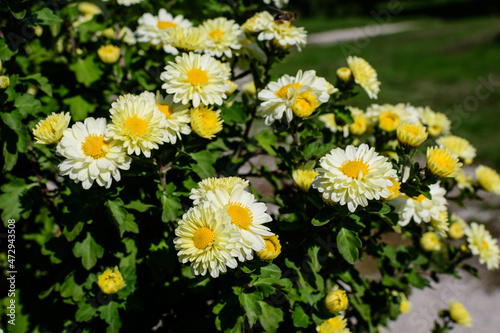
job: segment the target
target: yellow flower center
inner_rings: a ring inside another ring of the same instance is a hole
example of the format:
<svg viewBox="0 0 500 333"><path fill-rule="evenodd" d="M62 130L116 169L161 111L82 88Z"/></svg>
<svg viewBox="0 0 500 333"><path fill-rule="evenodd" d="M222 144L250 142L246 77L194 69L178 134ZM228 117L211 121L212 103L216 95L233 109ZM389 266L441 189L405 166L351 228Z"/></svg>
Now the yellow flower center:
<svg viewBox="0 0 500 333"><path fill-rule="evenodd" d="M399 126L400 122L400 118L397 114L390 112L384 112L380 114L379 119L379 127L383 130L387 131L388 132L393 131Z"/></svg>
<svg viewBox="0 0 500 333"><path fill-rule="evenodd" d="M201 250L205 249L213 240L214 238L214 232L210 229L206 227L202 227L198 229L197 229L195 233L194 232L193 241L195 247Z"/></svg>
<svg viewBox="0 0 500 333"><path fill-rule="evenodd" d="M234 203L230 203L230 208L226 211L231 218L231 222L236 225L241 229L248 230L252 224L253 220L253 215L251 211L247 206L244 206L240 203L236 202Z"/></svg>
<svg viewBox="0 0 500 333"><path fill-rule="evenodd" d="M157 23L157 27L161 29L177 28L177 24L172 22L164 21L158 21Z"/></svg>
<svg viewBox="0 0 500 333"><path fill-rule="evenodd" d="M208 77L207 73L203 70L198 68L192 68L187 74L189 84L190 83L193 85L200 85L204 84L208 82Z"/></svg>
<svg viewBox="0 0 500 333"><path fill-rule="evenodd" d="M216 39L220 39L221 36L223 32L221 30L217 29L212 31L209 34L209 38L212 40Z"/></svg>
<svg viewBox="0 0 500 333"><path fill-rule="evenodd" d="M146 133L148 127L146 122L142 119L137 117L138 116L133 116L125 121L125 126L127 130L127 131L132 133L132 135L136 135L140 136Z"/></svg>
<svg viewBox="0 0 500 333"><path fill-rule="evenodd" d="M484 249L488 249L489 248L489 244L485 241L483 239L482 246Z"/></svg>
<svg viewBox="0 0 500 333"><path fill-rule="evenodd" d="M107 154L109 145L104 141L104 135L100 135L90 134L82 144L82 149L85 155L89 156L95 159L98 159L103 157Z"/></svg>
<svg viewBox="0 0 500 333"><path fill-rule="evenodd" d="M422 201L427 198L422 194L420 194L420 195L416 197L412 197L412 199L418 202L422 202Z"/></svg>
<svg viewBox="0 0 500 333"><path fill-rule="evenodd" d="M364 161L356 160L352 161L348 161L343 163L340 169L343 173L345 175L349 177L359 179L363 178L367 173L368 175L368 166Z"/></svg>
<svg viewBox="0 0 500 333"><path fill-rule="evenodd" d="M290 84L289 84L282 87L277 91L275 93L278 98L285 98L287 95L288 89L293 87L294 88L298 90L299 90L302 85L298 82Z"/></svg>
<svg viewBox="0 0 500 333"><path fill-rule="evenodd" d="M298 116L303 118L309 116L316 110L320 103L314 94L308 91L299 94L294 102L292 106L292 111Z"/></svg>
<svg viewBox="0 0 500 333"><path fill-rule="evenodd" d="M159 109L168 119L172 116L173 112L173 108L170 105L166 104L156 104L156 105Z"/></svg>

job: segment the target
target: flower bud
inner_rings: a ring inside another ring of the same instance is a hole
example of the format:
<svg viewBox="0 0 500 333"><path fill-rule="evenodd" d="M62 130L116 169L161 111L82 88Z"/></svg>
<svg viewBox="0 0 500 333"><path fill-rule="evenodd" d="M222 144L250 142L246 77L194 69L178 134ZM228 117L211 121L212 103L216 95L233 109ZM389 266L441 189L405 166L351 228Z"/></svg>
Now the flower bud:
<svg viewBox="0 0 500 333"><path fill-rule="evenodd" d="M336 72L337 78L342 81L347 82L352 78L352 73L350 69L346 67L340 67Z"/></svg>
<svg viewBox="0 0 500 333"><path fill-rule="evenodd" d="M8 76L2 75L0 77L0 89L4 89L8 88L10 84L10 80Z"/></svg>
<svg viewBox="0 0 500 333"><path fill-rule="evenodd" d="M124 288L126 285L121 274L115 265L114 271L108 268L103 273L99 275L98 280L98 286L104 293L109 294L113 294Z"/></svg>
<svg viewBox="0 0 500 333"><path fill-rule="evenodd" d="M275 236L263 236L266 246L263 250L259 251L256 253L257 255L261 260L268 261L275 259L281 252L281 245L279 241L279 236L277 235L273 235Z"/></svg>
<svg viewBox="0 0 500 333"><path fill-rule="evenodd" d="M120 56L120 48L116 46L112 45L104 45L99 48L97 52L99 57L101 61L107 64L112 64L117 62Z"/></svg>
<svg viewBox="0 0 500 333"><path fill-rule="evenodd" d="M336 313L344 310L347 308L349 301L345 290L335 290L328 293L325 299L325 304L329 312L334 313Z"/></svg>
<svg viewBox="0 0 500 333"><path fill-rule="evenodd" d="M429 251L427 252L433 251L437 251L441 249L441 245L438 236L433 232L427 232L423 234L421 240L420 238L420 243L424 251Z"/></svg>

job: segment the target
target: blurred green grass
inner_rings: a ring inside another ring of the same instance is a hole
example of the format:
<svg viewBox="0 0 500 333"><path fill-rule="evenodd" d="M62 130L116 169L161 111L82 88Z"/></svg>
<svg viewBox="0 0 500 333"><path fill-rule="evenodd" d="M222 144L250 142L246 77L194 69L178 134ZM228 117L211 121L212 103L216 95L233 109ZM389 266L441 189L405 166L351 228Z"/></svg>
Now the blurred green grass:
<svg viewBox="0 0 500 333"><path fill-rule="evenodd" d="M476 161L500 169L500 19L496 17L476 17L466 19L444 20L427 18L418 20L418 24L415 30L384 36L372 37L359 43L351 42L327 46L309 45L300 52L294 52L282 63L275 66L272 73L275 77L286 73L293 75L299 70L315 69L319 75L334 83L336 69L346 65L345 58L351 54L365 58L377 71L379 79L382 83L378 100L370 100L363 91L355 98L345 103L364 108L372 104L408 102L416 106L430 106L433 110L446 113L453 121L452 132L469 140L477 148L478 156ZM374 18L355 18L333 21L322 18L298 20L295 25L304 26L309 32L358 26L364 28L369 22L374 23ZM480 92L489 96L481 100L476 97L476 89L483 84L480 78L486 81L490 78L495 84L492 92L480 87ZM477 107L473 108L473 101L478 101Z"/></svg>

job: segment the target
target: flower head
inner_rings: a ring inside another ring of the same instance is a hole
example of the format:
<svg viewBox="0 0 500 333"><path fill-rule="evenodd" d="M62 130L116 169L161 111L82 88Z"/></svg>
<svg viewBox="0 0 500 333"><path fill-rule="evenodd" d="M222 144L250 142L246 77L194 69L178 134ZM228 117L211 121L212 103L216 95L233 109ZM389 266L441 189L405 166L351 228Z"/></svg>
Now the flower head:
<svg viewBox="0 0 500 333"><path fill-rule="evenodd" d="M493 169L483 165L480 165L476 168L475 173L476 177L479 184L482 188L491 193L500 194L500 175Z"/></svg>
<svg viewBox="0 0 500 333"><path fill-rule="evenodd" d="M449 303L449 311L451 319L455 322L463 326L468 327L472 327L472 320L469 313L465 307L459 302L458 301L450 300Z"/></svg>
<svg viewBox="0 0 500 333"><path fill-rule="evenodd" d="M315 94L311 90L307 90L303 92L298 94L292 105L292 110L294 114L301 118L309 117L318 107L321 103Z"/></svg>
<svg viewBox="0 0 500 333"><path fill-rule="evenodd" d="M441 248L441 244L439 239L437 235L433 232L427 232L422 235L422 236L420 240L420 244L424 251L430 252L433 251L439 251Z"/></svg>
<svg viewBox="0 0 500 333"><path fill-rule="evenodd" d="M498 241L491 236L490 232L486 230L483 224L479 224L473 221L470 226L465 229L465 234L467 237L468 246L472 253L479 256L479 261L482 265L486 263L488 270L498 269L500 264L500 249L498 245Z"/></svg>
<svg viewBox="0 0 500 333"><path fill-rule="evenodd" d="M465 165L471 164L476 155L476 149L472 146L468 140L452 135L444 136L437 139L436 141L439 145L448 149L454 153L458 155L458 157L463 160Z"/></svg>
<svg viewBox="0 0 500 333"><path fill-rule="evenodd" d="M58 167L62 175L67 175L76 182L82 182L83 189L89 189L95 181L100 186L110 187L113 179L118 182L121 178L119 169L126 170L130 168L131 159L127 154L121 143L106 137L109 133L106 126L106 119L102 118L86 118L83 123L79 122L64 131L63 136L57 147L57 152L65 158Z"/></svg>
<svg viewBox="0 0 500 333"><path fill-rule="evenodd" d="M346 67L341 67L337 69L336 74L337 78L342 81L345 82L349 82L349 81L352 77L352 72L350 68Z"/></svg>
<svg viewBox="0 0 500 333"><path fill-rule="evenodd" d="M464 233L468 226L466 222L460 217L452 212L451 219L451 224L449 228L448 233L449 237L453 239L457 239L461 238L465 235Z"/></svg>
<svg viewBox="0 0 500 333"><path fill-rule="evenodd" d="M427 163L426 167L428 171L437 177L455 177L457 174L462 164L458 159L458 157L456 154L445 148L435 147L429 147L427 150Z"/></svg>
<svg viewBox="0 0 500 333"><path fill-rule="evenodd" d="M37 141L34 143L48 145L57 143L62 139L63 133L68 127L71 117L69 112L63 113L65 112L57 113L53 113L46 118L38 122L35 129L33 129L33 135Z"/></svg>
<svg viewBox="0 0 500 333"><path fill-rule="evenodd" d="M462 190L467 189L471 191L473 191L474 180L473 175L470 174L466 172L461 168L460 168L455 177L455 180L457 184L457 187Z"/></svg>
<svg viewBox="0 0 500 333"><path fill-rule="evenodd" d="M151 149L158 149L160 145L166 142L165 132L167 124L166 118L160 111L148 94L141 94L140 96L127 94L119 97L117 101L112 103L110 111L112 123L108 125L108 132L107 137L117 140L123 141L123 145L127 150L127 154L133 154L140 155L141 151L147 157L151 157Z"/></svg>
<svg viewBox="0 0 500 333"><path fill-rule="evenodd" d="M346 333L351 332L347 329L346 328L347 324L347 320L341 315L340 315L329 319L325 321L319 326L318 325L316 329L318 333Z"/></svg>
<svg viewBox="0 0 500 333"><path fill-rule="evenodd" d="M208 204L202 204L191 208L184 214L175 231L177 237L173 240L177 251L180 263L190 263L192 271L194 275L205 275L208 271L213 278L218 277L220 272L227 272L226 266L232 268L236 268L237 264L235 257L239 255L240 234L234 229L230 223L230 218L227 213L221 210L214 212Z"/></svg>
<svg viewBox="0 0 500 333"><path fill-rule="evenodd" d="M325 299L325 304L329 312L334 313L336 313L342 311L346 309L349 303L349 300L346 294L346 290L331 290L327 295Z"/></svg>
<svg viewBox="0 0 500 333"><path fill-rule="evenodd" d="M388 188L390 194L385 198L383 199L386 201L391 201L399 197L400 195L400 190L401 184L398 180L397 178L391 178L390 180L392 183L392 185L389 185Z"/></svg>
<svg viewBox="0 0 500 333"><path fill-rule="evenodd" d="M417 147L421 144L427 139L428 135L424 126L419 123L404 123L397 127L397 138L400 144L405 147L413 148Z"/></svg>
<svg viewBox="0 0 500 333"><path fill-rule="evenodd" d="M231 59L233 50L237 50L241 48L240 40L243 38L244 34L239 25L233 20L229 20L224 17L219 17L218 18L205 20L200 28L205 37L205 43L203 47L204 52L213 56L220 57L225 56Z"/></svg>
<svg viewBox="0 0 500 333"><path fill-rule="evenodd" d="M194 205L197 205L207 200L206 198L206 194L211 191L215 191L217 189L222 189L230 193L236 186L240 186L244 189L249 186L249 181L243 179L239 177L226 177L218 178L212 177L214 178L208 178L201 181L197 184L197 187L191 190L189 198L192 200Z"/></svg>
<svg viewBox="0 0 500 333"><path fill-rule="evenodd" d="M10 80L8 76L4 75L0 75L0 89L4 89L8 88L10 84Z"/></svg>
<svg viewBox="0 0 500 333"><path fill-rule="evenodd" d="M126 285L123 278L121 273L119 272L118 267L114 266L114 271L108 268L103 273L98 276L98 286L104 293L109 294L113 294L124 288Z"/></svg>
<svg viewBox="0 0 500 333"><path fill-rule="evenodd" d="M345 150L339 148L333 149L331 152L320 159L320 168L317 169L320 173L313 183L313 187L317 189L322 195L323 199L338 202L342 205L348 205L349 211L354 212L359 204L364 207L368 205L368 200L377 200L388 197L390 194L388 186L392 185L390 178L396 177L396 172L387 158L378 154L373 147L371 149L367 144L363 144L356 148L350 144Z"/></svg>
<svg viewBox="0 0 500 333"><path fill-rule="evenodd" d="M261 260L268 261L275 259L281 252L281 246L278 235L273 235L275 236L263 236L266 245L265 248L257 252L256 253L256 254Z"/></svg>
<svg viewBox="0 0 500 333"><path fill-rule="evenodd" d="M416 109L408 105L402 104L404 103L400 103L395 105L389 104L378 105L374 104L367 108L367 116L371 119L373 123L378 123L378 127L383 130L387 132L392 132L396 130L401 124L410 123L418 123L418 113Z"/></svg>
<svg viewBox="0 0 500 333"><path fill-rule="evenodd" d="M419 107L417 109L420 115L420 118L423 124L427 126L427 131L432 137L436 137L440 135L447 135L450 131L451 123L449 119L447 118L445 114L438 112L433 111L428 107L423 108Z"/></svg>
<svg viewBox="0 0 500 333"><path fill-rule="evenodd" d="M229 78L226 68L217 60L206 54L201 55L190 52L189 55L185 53L175 58L175 62L169 62L169 65L165 67L165 71L161 74L160 79L166 82L161 86L170 94L174 94L174 102L180 102L183 104L187 104L191 101L194 107L198 107L202 102L204 105L221 104L223 100L227 97L225 93L230 87L226 82Z"/></svg>
<svg viewBox="0 0 500 333"><path fill-rule="evenodd" d="M209 107L202 106L195 108L191 108L191 126L194 132L201 137L208 139L212 139L216 134L222 130L222 126L223 120L220 119L221 110L214 111L213 106Z"/></svg>
<svg viewBox="0 0 500 333"><path fill-rule="evenodd" d="M440 212L439 213L437 217L432 217L430 223L431 227L438 233L445 238L449 230L448 213L446 210L444 210Z"/></svg>
<svg viewBox="0 0 500 333"><path fill-rule="evenodd" d="M347 58L347 62L356 83L360 85L367 93L371 99L376 99L380 89L379 87L381 83L378 81L376 72L373 68L365 59L355 56L350 56Z"/></svg>
<svg viewBox="0 0 500 333"><path fill-rule="evenodd" d="M100 47L97 51L98 55L102 62L106 63L107 64L112 64L117 62L120 56L120 48L116 46L109 44L108 45L104 45Z"/></svg>
<svg viewBox="0 0 500 333"><path fill-rule="evenodd" d="M411 310L412 305L410 301L409 301L404 293L400 293L401 300L400 307L400 312L404 314L410 312Z"/></svg>
<svg viewBox="0 0 500 333"><path fill-rule="evenodd" d="M309 191L310 188L314 180L319 174L319 172L315 170L310 166L306 165L298 168L292 171L292 176L294 180L299 188L306 192Z"/></svg>
<svg viewBox="0 0 500 333"><path fill-rule="evenodd" d="M174 29L169 29L167 32L168 36L168 40L171 46L178 50L186 52L196 51L201 49L205 42L204 36L200 28L196 27L181 27Z"/></svg>

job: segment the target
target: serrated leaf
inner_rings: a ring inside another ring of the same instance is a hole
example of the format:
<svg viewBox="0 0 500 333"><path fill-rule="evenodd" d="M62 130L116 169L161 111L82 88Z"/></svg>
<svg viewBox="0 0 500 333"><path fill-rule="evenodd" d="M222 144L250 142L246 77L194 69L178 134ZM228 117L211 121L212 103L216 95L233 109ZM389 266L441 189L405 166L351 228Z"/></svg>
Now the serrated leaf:
<svg viewBox="0 0 500 333"><path fill-rule="evenodd" d="M70 231L67 226L64 227L63 232L64 235L70 243L71 242L81 233L82 229L83 231L84 224L83 222L77 222L74 226L72 230Z"/></svg>
<svg viewBox="0 0 500 333"><path fill-rule="evenodd" d="M34 13L36 14L37 20L40 25L50 25L62 22L61 18L54 14L52 10L46 7Z"/></svg>
<svg viewBox="0 0 500 333"><path fill-rule="evenodd" d="M283 313L281 309L270 306L269 304L263 301L259 301L258 303L261 309L261 315L259 315L259 321L264 329L264 330L269 331L273 331L277 329L279 325L279 323L283 321Z"/></svg>
<svg viewBox="0 0 500 333"><path fill-rule="evenodd" d="M100 79L102 75L102 71L94 61L95 55L90 55L83 59L79 58L73 63L68 66L75 74L77 81L84 84L86 87L90 87L90 85Z"/></svg>
<svg viewBox="0 0 500 333"><path fill-rule="evenodd" d="M75 121L80 121L85 119L89 113L91 113L95 108L95 104L89 103L80 95L75 96L63 99L63 103L69 106L72 117Z"/></svg>
<svg viewBox="0 0 500 333"><path fill-rule="evenodd" d="M119 317L119 304L112 301L107 304L100 306L98 309L100 313L99 317L105 321L109 325L106 332L118 332L121 325L121 321ZM110 329L111 326L111 331Z"/></svg>
<svg viewBox="0 0 500 333"><path fill-rule="evenodd" d="M337 241L338 249L340 253L348 263L353 264L355 263L359 256L359 252L358 248L362 246L361 240L358 238L357 234L346 228L341 228L337 236Z"/></svg>
<svg viewBox="0 0 500 333"><path fill-rule="evenodd" d="M139 233L139 229L134 216L126 211L123 207L123 202L120 198L115 200L108 200L106 203L113 220L117 226L120 233L120 237L123 237L123 234L128 231L135 233Z"/></svg>
<svg viewBox="0 0 500 333"><path fill-rule="evenodd" d="M295 327L303 328L307 328L311 323L309 316L308 316L300 305L296 304L294 308L294 313L293 311L292 317L293 323Z"/></svg>
<svg viewBox="0 0 500 333"><path fill-rule="evenodd" d="M77 322L85 322L89 320L96 314L98 308L94 308L91 304L84 302L80 302L78 306L78 310L76 311L75 318Z"/></svg>
<svg viewBox="0 0 500 333"><path fill-rule="evenodd" d="M267 153L268 154L272 156L276 156L277 143L277 139L276 135L269 130L266 129L261 131L255 137L259 146L263 148Z"/></svg>
<svg viewBox="0 0 500 333"><path fill-rule="evenodd" d="M221 116L225 123L232 124L233 122L237 123L242 124L246 122L247 114L247 110L245 106L241 103L239 102L234 102L230 107L224 108L221 114Z"/></svg>
<svg viewBox="0 0 500 333"><path fill-rule="evenodd" d="M0 113L0 116L3 122L14 131L17 131L21 129L23 125L21 121L22 117L20 113L16 110L13 111L8 113Z"/></svg>
<svg viewBox="0 0 500 333"><path fill-rule="evenodd" d="M40 109L42 105L40 101L39 100L35 98L35 96L29 93L25 93L25 94L18 96L15 100L14 105L19 111L19 112L22 116L24 118L29 115L35 115Z"/></svg>
<svg viewBox="0 0 500 333"><path fill-rule="evenodd" d="M238 297L241 305L245 311L250 327L252 327L257 321L259 315L261 315L261 309L258 302L263 300L263 295L257 291L253 293L241 293Z"/></svg>
<svg viewBox="0 0 500 333"><path fill-rule="evenodd" d="M122 206L125 208L135 210L139 212L143 213L149 210L150 209L155 207L154 205L146 204L144 203L139 200L133 200L128 203L128 204Z"/></svg>
<svg viewBox="0 0 500 333"><path fill-rule="evenodd" d="M76 258L81 258L82 264L86 270L90 270L97 263L97 259L102 258L104 251L103 247L97 244L89 232L87 232L86 238L81 242L76 242L73 248L73 253Z"/></svg>
<svg viewBox="0 0 500 333"><path fill-rule="evenodd" d="M85 294L82 286L77 284L74 279L74 272L71 272L66 278L64 282L61 286L60 293L63 298L67 298L70 297L76 302L80 301L83 297Z"/></svg>
<svg viewBox="0 0 500 333"><path fill-rule="evenodd" d="M337 216L337 211L334 209L330 207L325 207L319 211L313 218L310 222L315 226L320 226L324 225L328 223L336 216Z"/></svg>
<svg viewBox="0 0 500 333"><path fill-rule="evenodd" d="M51 97L52 97L52 87L49 83L49 82L48 78L44 77L39 73L35 73L37 74L30 75L19 79L20 81L23 80L29 81L33 83L34 82L39 86L41 90Z"/></svg>
<svg viewBox="0 0 500 333"><path fill-rule="evenodd" d="M21 204L21 198L25 191L37 185L36 183L26 184L25 180L20 178L12 178L9 182L1 186L0 188L3 193L0 196L0 208L2 212L1 216L5 226L7 224L7 220L10 219L19 220L23 211L23 208Z"/></svg>
<svg viewBox="0 0 500 333"><path fill-rule="evenodd" d="M162 221L165 222L175 221L182 210L182 206L178 197L174 196L168 196L164 194L161 199L162 203Z"/></svg>
<svg viewBox="0 0 500 333"><path fill-rule="evenodd" d="M209 178L215 176L216 171L213 166L217 160L219 156L219 152L215 151L216 152L205 151L207 150L189 154L197 163L195 164L191 164L192 169L196 172L201 179Z"/></svg>

